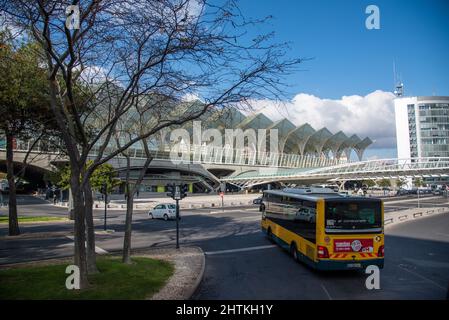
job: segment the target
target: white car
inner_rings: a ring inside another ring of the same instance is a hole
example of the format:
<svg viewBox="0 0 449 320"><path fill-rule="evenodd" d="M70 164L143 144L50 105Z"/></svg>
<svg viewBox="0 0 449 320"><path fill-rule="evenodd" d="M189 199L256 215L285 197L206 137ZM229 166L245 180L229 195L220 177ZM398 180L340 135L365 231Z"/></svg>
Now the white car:
<svg viewBox="0 0 449 320"><path fill-rule="evenodd" d="M151 210L148 213L149 218L154 219L160 218L165 220L166 221L170 219L175 219L176 217L176 208L175 204L161 204L157 205Z"/></svg>

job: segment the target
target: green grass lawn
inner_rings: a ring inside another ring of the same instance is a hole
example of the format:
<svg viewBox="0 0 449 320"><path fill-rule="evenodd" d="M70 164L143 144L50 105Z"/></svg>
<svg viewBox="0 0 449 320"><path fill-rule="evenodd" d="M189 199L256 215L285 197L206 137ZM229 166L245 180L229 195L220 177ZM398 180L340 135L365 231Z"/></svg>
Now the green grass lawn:
<svg viewBox="0 0 449 320"><path fill-rule="evenodd" d="M147 258L137 257L132 259L133 263L129 265L123 264L120 258L108 257L100 257L97 262L100 273L89 276L90 287L83 290L67 290L65 284L67 275L65 271L67 264L59 264L44 266L36 266L5 270L0 270L0 300L15 299L144 299L150 297L160 290L174 271L173 265L169 262Z"/></svg>
<svg viewBox="0 0 449 320"><path fill-rule="evenodd" d="M37 222L56 221L66 221L69 219L64 217L44 216L20 216L18 217L19 223L33 222ZM9 217L7 216L0 216L0 224L3 223L7 224L9 221Z"/></svg>

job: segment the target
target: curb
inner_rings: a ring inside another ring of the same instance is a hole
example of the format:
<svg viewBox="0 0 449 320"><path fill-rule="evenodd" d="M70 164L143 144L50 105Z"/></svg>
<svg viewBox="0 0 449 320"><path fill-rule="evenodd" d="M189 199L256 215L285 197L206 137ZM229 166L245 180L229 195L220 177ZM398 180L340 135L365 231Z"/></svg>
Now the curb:
<svg viewBox="0 0 449 320"><path fill-rule="evenodd" d="M0 240L12 240L31 239L44 239L55 238L64 237L72 235L73 237L73 231L54 231L52 232L37 232L23 233L19 235L15 236L0 236ZM41 260L37 260L35 261L39 261Z"/></svg>
<svg viewBox="0 0 449 320"><path fill-rule="evenodd" d="M397 216L384 219L384 226L385 228L393 226L403 222L410 221L416 219L425 217L436 214L440 214L449 213L448 208L442 207L435 207L437 208L429 209L423 208L423 210L419 211L406 213L399 211L397 212ZM409 210L405 210L403 211L407 211Z"/></svg>
<svg viewBox="0 0 449 320"><path fill-rule="evenodd" d="M37 260L33 260L21 262L17 262L5 264L0 264L0 270L5 269L11 269L27 267L32 266L43 266L56 264L63 263L73 263L73 255L67 255L56 258L48 258Z"/></svg>
<svg viewBox="0 0 449 320"><path fill-rule="evenodd" d="M205 254L203 250L199 247L194 247L199 249L199 250L202 254L202 259L201 257L202 264L200 272L195 282L190 289L186 295L184 300L190 300L193 295L197 290L203 279L205 271L206 260L205 259Z"/></svg>
<svg viewBox="0 0 449 320"><path fill-rule="evenodd" d="M64 224L72 223L75 221L73 220L68 219L66 220L56 220L38 221L23 221L19 222L20 225L24 225L41 224L57 224L66 223ZM6 223L2 222L1 224L0 222L0 227L3 226L8 226L8 223Z"/></svg>

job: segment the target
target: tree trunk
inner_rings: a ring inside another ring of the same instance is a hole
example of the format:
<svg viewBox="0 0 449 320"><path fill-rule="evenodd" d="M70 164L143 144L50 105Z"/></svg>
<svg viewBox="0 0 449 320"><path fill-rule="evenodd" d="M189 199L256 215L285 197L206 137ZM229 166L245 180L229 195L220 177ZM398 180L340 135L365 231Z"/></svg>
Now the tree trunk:
<svg viewBox="0 0 449 320"><path fill-rule="evenodd" d="M80 175L80 170L75 165L71 165L71 185L73 197L74 205L74 213L75 217L74 230L74 263L79 267L80 275L80 289L88 288L86 248L85 243L86 243L85 226L85 208L83 196L79 179Z"/></svg>
<svg viewBox="0 0 449 320"><path fill-rule="evenodd" d="M20 231L18 223L17 205L16 194L16 188L14 172L13 153L13 135L7 132L6 133L6 138L7 142L6 149L6 159L7 173L7 177L9 188L9 235L12 236L19 235Z"/></svg>
<svg viewBox="0 0 449 320"><path fill-rule="evenodd" d="M134 188L129 186L129 183L126 191L127 195L127 206L125 224L125 231L123 249L123 263L131 264L131 246L132 224L133 206Z"/></svg>
<svg viewBox="0 0 449 320"><path fill-rule="evenodd" d="M87 233L87 266L89 274L94 274L99 272L96 263L95 240L95 231L93 219L93 199L92 190L89 182L87 182L84 189L85 209L86 214L85 219L86 217Z"/></svg>
<svg viewBox="0 0 449 320"><path fill-rule="evenodd" d="M127 165L126 176L126 189L125 193L127 196L127 209L125 223L125 232L123 250L123 263L131 264L131 248L132 226L133 202L135 193L138 189L153 158L150 153L148 146L145 142L144 147L147 157L147 158L138 178L135 182L135 186L131 187L130 182L130 175L131 161L129 156L126 156Z"/></svg>

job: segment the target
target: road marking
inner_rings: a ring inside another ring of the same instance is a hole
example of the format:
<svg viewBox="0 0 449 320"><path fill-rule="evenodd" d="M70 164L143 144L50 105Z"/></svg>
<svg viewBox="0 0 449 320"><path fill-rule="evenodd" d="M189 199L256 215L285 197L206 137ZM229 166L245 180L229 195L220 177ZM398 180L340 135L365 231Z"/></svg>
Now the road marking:
<svg viewBox="0 0 449 320"><path fill-rule="evenodd" d="M240 212L245 210L243 209L232 209L228 210L222 210L210 211L209 214L217 214L221 213L236 212Z"/></svg>
<svg viewBox="0 0 449 320"><path fill-rule="evenodd" d="M98 254L106 254L109 252L97 246L95 246L95 252ZM69 239L73 241L74 241L74 236L65 236ZM86 245L87 247L87 243L86 241ZM71 244L74 245L74 244L75 243Z"/></svg>
<svg viewBox="0 0 449 320"><path fill-rule="evenodd" d="M248 217L235 218L232 220L237 221L253 220L256 221L261 220L261 217L259 216L246 216Z"/></svg>
<svg viewBox="0 0 449 320"><path fill-rule="evenodd" d="M273 244L274 245L268 245L251 247L235 249L224 250L214 251L210 251L204 253L207 255L225 254L227 253L242 252L258 250L267 249L277 247L277 246Z"/></svg>
<svg viewBox="0 0 449 320"><path fill-rule="evenodd" d="M323 290L326 294L329 300L333 300L331 296L328 291L324 285L325 284L321 284L321 286Z"/></svg>
<svg viewBox="0 0 449 320"><path fill-rule="evenodd" d="M399 268L410 273L411 274L416 276L432 284L446 292L447 288L443 287L434 281L417 273L407 269L408 268L405 268L400 265L398 265Z"/></svg>

